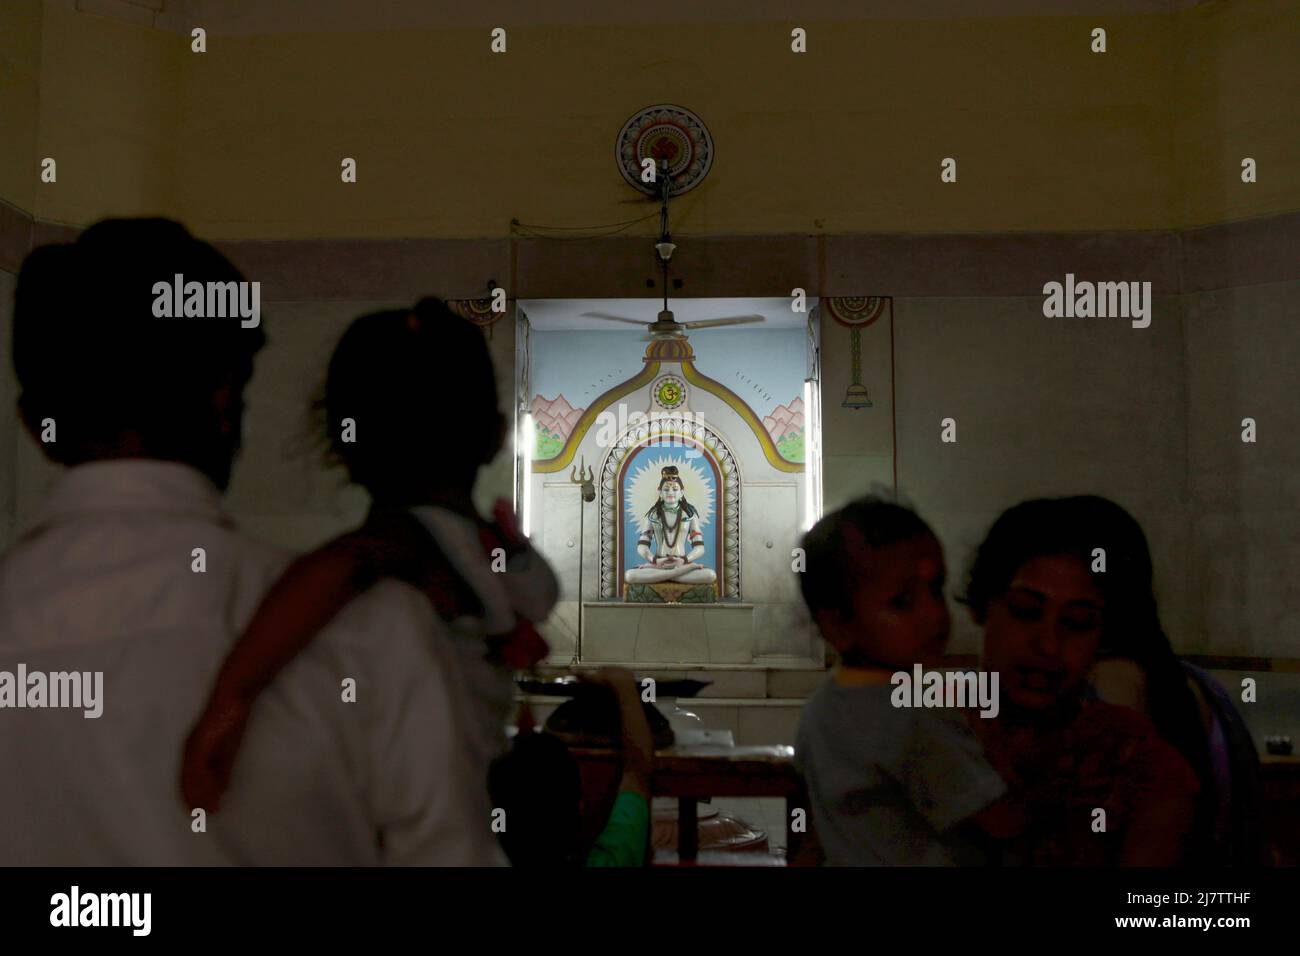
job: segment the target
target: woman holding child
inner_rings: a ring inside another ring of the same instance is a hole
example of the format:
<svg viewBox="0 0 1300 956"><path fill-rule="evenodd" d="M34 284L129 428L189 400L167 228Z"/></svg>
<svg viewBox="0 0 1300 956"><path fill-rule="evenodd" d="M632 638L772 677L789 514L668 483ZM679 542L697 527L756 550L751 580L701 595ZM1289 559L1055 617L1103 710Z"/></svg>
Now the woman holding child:
<svg viewBox="0 0 1300 956"><path fill-rule="evenodd" d="M914 512L886 501L866 497L824 517L803 539L809 563L799 582L812 617L840 660L804 707L797 736L796 761L807 787L816 837L826 863L844 865L968 865L988 862L1042 866L1165 866L1191 861L1205 838L1197 808L1198 778L1186 761L1141 712L1099 701L1088 681L1100 650L1124 638L1129 647L1143 607L1155 613L1149 582L1111 521L1101 520L1114 506L1095 498L1025 502L1000 517L979 549L971 573L965 602L985 632L985 670L998 673L1001 692L997 718L963 717L948 708L899 708L892 695L896 674L916 664L939 668L949 633L942 550L934 533ZM1102 572L1098 548L1110 557L1110 570Z"/></svg>
<svg viewBox="0 0 1300 956"><path fill-rule="evenodd" d="M1150 559L1138 528L1139 550L1119 507L1102 498L1077 498L1027 501L1008 510L995 522L973 561L965 600L975 621L984 628L984 669L999 672L1003 703L997 719L974 721L986 754L1024 808L1025 832L1009 844L1012 861L1045 866L1172 865L1201 859L1208 841L1206 802L1200 799L1204 743L1188 726L1196 711L1187 685L1167 682L1165 672L1155 670L1163 699L1159 728L1136 710L1101 702L1088 681L1101 651L1117 645L1137 646L1136 634L1162 638L1151 589Z"/></svg>

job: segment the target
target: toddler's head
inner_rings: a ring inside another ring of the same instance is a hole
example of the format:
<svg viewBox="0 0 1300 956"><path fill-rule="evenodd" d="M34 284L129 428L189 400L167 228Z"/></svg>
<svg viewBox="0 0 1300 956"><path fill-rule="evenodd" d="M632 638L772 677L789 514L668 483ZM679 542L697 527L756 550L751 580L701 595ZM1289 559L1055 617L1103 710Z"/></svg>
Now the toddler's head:
<svg viewBox="0 0 1300 956"><path fill-rule="evenodd" d="M944 595L945 567L942 549L930 527L912 510L874 497L863 497L822 518L803 538L806 566L800 580L803 597L818 628L846 665L910 669L914 664L937 664L949 636L950 616Z"/></svg>
<svg viewBox="0 0 1300 956"><path fill-rule="evenodd" d="M331 358L323 398L316 404L324 414L330 453L346 467L353 481L365 487L377 501L403 506L422 502L432 488L471 488L479 468L495 457L503 443L505 420L499 410L495 373L483 332L437 299L425 298L412 309L372 313L356 319L342 337Z"/></svg>

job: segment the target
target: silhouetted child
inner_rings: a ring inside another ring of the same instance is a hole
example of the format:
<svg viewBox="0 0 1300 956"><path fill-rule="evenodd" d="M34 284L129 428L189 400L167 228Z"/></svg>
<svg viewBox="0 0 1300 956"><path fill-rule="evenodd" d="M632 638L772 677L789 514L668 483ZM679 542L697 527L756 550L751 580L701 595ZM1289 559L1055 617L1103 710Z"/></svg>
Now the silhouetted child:
<svg viewBox="0 0 1300 956"><path fill-rule="evenodd" d="M1009 837L1020 825L1016 809L1002 798L1007 787L986 760L962 713L954 710L894 707L892 675L903 670L911 676L915 663L927 668L938 665L950 633L950 617L944 595L945 567L941 546L932 531L913 511L881 500L864 497L823 518L805 537L806 570L801 577L802 593L816 625L839 656L839 663L806 703L797 733L796 762L807 787L816 835L828 865L979 865L985 863L988 837Z"/></svg>
<svg viewBox="0 0 1300 956"><path fill-rule="evenodd" d="M559 593L553 573L515 526L509 505L499 500L491 524L479 516L471 500L477 473L501 448L506 423L498 409L495 374L482 332L436 299L424 299L412 309L361 316L346 331L331 358L322 402L331 452L372 496L372 507L364 525L295 560L271 590L222 666L208 701L186 744L181 785L188 806L216 810L228 785L242 735L256 697L344 606L385 576L400 579L424 591L447 626L461 662L475 757L486 787L487 764L505 749L504 729L513 697L512 669L530 667L544 657L548 648L531 625L547 617Z"/></svg>
<svg viewBox="0 0 1300 956"><path fill-rule="evenodd" d="M520 732L509 753L494 764L489 775L489 790L494 808L506 811L500 842L515 866L642 866L646 862L651 836L650 784L653 756L651 732L633 676L621 668L605 668L584 679L607 686L613 693L608 705L617 706L620 741L621 761L618 767L617 791L611 802L609 782L598 772L584 776L564 742L554 734Z"/></svg>

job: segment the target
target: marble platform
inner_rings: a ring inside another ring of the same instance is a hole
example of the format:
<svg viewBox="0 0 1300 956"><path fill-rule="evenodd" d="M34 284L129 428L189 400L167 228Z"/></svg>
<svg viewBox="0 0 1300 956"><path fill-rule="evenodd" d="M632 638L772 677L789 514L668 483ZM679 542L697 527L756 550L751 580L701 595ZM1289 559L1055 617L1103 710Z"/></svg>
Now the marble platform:
<svg viewBox="0 0 1300 956"><path fill-rule="evenodd" d="M738 603L696 604L642 604L619 602L583 602L584 626L582 656L584 662L651 662L749 664L754 662L754 605Z"/></svg>

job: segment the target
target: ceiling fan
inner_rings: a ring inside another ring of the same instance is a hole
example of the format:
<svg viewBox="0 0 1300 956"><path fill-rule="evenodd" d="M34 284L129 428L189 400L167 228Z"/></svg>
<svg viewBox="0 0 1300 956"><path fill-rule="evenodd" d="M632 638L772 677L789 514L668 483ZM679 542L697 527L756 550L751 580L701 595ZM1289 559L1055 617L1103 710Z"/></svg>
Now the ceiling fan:
<svg viewBox="0 0 1300 956"><path fill-rule="evenodd" d="M687 330L765 322L765 316L755 314L690 321L678 322L668 304L668 269L669 261L676 249L668 229L668 207L671 190L671 171L667 160L660 160L661 201L660 238L654 246L662 269L663 307L654 322L597 312L581 313L584 317L636 325L645 328L652 338L659 336L681 336Z"/></svg>

